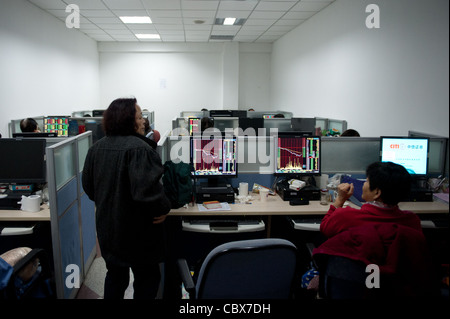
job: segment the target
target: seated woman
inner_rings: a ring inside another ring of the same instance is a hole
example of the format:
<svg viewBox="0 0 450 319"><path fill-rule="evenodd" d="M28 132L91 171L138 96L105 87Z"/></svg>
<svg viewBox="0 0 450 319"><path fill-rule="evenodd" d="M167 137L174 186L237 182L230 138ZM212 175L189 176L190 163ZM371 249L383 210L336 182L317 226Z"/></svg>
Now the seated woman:
<svg viewBox="0 0 450 319"><path fill-rule="evenodd" d="M366 174L367 179L363 186L362 193L362 197L366 202L359 210L348 206L343 208L344 203L353 195L354 188L353 184L342 183L338 187L338 194L334 202L327 213L322 220L320 227L320 231L328 238L329 238L351 227L384 222L388 222L395 223L410 227L422 232L420 220L416 214L408 211L399 210L398 203L406 198L408 198L411 186L411 177L403 166L389 162L376 162L371 164L367 167Z"/></svg>
<svg viewBox="0 0 450 319"><path fill-rule="evenodd" d="M380 232L375 237L383 238L394 233L387 234L386 230L391 231L390 225L396 225L410 233L414 233L423 238L423 234L419 217L410 211L402 211L397 204L409 196L411 185L411 177L403 166L389 162L376 162L369 165L366 170L366 180L362 189L362 198L366 202L361 208L343 207L345 202L354 194L354 184L343 183L338 186L338 195L321 222L320 231L328 240L313 250L313 258L316 259L318 254L330 253L345 256L360 260L375 256L374 251L370 251L373 247L359 243L357 239L351 242L355 245L359 245L357 249L349 248L350 244L346 244L340 241L352 236L356 229L364 227L369 230L373 228ZM313 268L306 273L303 277L302 287L314 290L318 290L318 271Z"/></svg>

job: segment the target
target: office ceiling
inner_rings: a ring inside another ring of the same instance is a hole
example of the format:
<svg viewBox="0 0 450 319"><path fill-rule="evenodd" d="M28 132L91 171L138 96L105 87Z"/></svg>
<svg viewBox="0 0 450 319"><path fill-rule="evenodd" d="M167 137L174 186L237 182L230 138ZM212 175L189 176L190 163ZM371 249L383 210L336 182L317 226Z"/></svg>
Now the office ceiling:
<svg viewBox="0 0 450 319"><path fill-rule="evenodd" d="M78 5L80 12L80 31L97 41L177 42L208 42L227 41L250 42L273 42L284 35L333 2L334 0L185 0L27 0L65 22L69 18L70 23L75 21L70 17L74 10L65 11L69 4ZM126 24L121 21L120 16L150 16L152 24ZM237 19L235 25L216 25L226 17L233 17ZM160 39L139 39L135 34L158 34Z"/></svg>

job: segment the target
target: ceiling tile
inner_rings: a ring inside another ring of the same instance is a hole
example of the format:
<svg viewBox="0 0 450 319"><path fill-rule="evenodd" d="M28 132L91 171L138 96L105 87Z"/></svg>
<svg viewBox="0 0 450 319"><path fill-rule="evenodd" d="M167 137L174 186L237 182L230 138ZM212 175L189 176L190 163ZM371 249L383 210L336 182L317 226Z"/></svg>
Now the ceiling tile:
<svg viewBox="0 0 450 319"><path fill-rule="evenodd" d="M221 1L219 5L219 10L240 10L249 11L253 10L258 3L258 1Z"/></svg>
<svg viewBox="0 0 450 319"><path fill-rule="evenodd" d="M29 0L29 2L30 2L41 8L45 10L50 9L58 9L65 10L65 9L67 6L67 4L60 0Z"/></svg>
<svg viewBox="0 0 450 319"><path fill-rule="evenodd" d="M248 10L244 11L228 10L219 10L217 13L216 17L219 18L223 18L232 17L240 19L247 19L252 12L253 11Z"/></svg>
<svg viewBox="0 0 450 319"><path fill-rule="evenodd" d="M181 8L184 10L211 10L216 11L218 7L219 3L219 1L215 1L211 0L210 1L198 0L181 0Z"/></svg>
<svg viewBox="0 0 450 319"><path fill-rule="evenodd" d="M90 20L90 21L96 24L123 24L123 22L117 17L93 17L88 19Z"/></svg>
<svg viewBox="0 0 450 319"><path fill-rule="evenodd" d="M65 1L69 4L75 4L79 7L81 14L83 10L94 9L102 10L106 10L108 9L103 3L101 0L67 0Z"/></svg>
<svg viewBox="0 0 450 319"><path fill-rule="evenodd" d="M301 1L292 8L291 11L319 11L329 5L332 1Z"/></svg>
<svg viewBox="0 0 450 319"><path fill-rule="evenodd" d="M281 11L254 11L250 16L249 18L260 19L278 19L285 15L285 12Z"/></svg>
<svg viewBox="0 0 450 319"><path fill-rule="evenodd" d="M128 10L133 9L144 9L144 5L143 7L141 0L125 0L127 1L121 0L102 0L108 8L113 9L124 9ZM71 1L73 0L69 0L67 1ZM92 0L88 0L86 1L90 1Z"/></svg>
<svg viewBox="0 0 450 319"><path fill-rule="evenodd" d="M115 17L115 14L109 10L80 10L80 14L87 18L94 17ZM66 14L67 16L67 13Z"/></svg>
<svg viewBox="0 0 450 319"><path fill-rule="evenodd" d="M297 2L285 1L269 1L265 2L261 2L255 7L255 11L284 11L288 10L293 7L296 3Z"/></svg>
<svg viewBox="0 0 450 319"><path fill-rule="evenodd" d="M181 10L181 5L180 0L142 0L143 6L147 9L152 9L165 10L170 9Z"/></svg>

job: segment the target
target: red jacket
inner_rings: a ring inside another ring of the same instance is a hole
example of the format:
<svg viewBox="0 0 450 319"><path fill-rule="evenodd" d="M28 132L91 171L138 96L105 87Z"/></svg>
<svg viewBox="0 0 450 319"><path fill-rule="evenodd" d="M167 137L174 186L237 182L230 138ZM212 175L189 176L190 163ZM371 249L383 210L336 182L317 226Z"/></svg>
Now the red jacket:
<svg viewBox="0 0 450 319"><path fill-rule="evenodd" d="M344 257L363 262L365 264L376 264L379 268L382 277L389 278L389 289L391 294L399 296L430 296L433 290L431 271L431 262L425 238L422 232L407 226L391 223L371 223L364 225L350 228L329 239L313 251L313 258L320 263L323 255L331 255ZM381 277L380 288L386 287L386 281Z"/></svg>
<svg viewBox="0 0 450 319"><path fill-rule="evenodd" d="M408 211L402 211L396 206L392 208L384 208L366 203L359 210L351 207L337 208L331 205L329 210L322 220L320 227L320 231L328 238L329 238L343 231L355 226L370 225L387 222L390 223L394 223L410 227L418 231L422 232L420 221L416 214Z"/></svg>

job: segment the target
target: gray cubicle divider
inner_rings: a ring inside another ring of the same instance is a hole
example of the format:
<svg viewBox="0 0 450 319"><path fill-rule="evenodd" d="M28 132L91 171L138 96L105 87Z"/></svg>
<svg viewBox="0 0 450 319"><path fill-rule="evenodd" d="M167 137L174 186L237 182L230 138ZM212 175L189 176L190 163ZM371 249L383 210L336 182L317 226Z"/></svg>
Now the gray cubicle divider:
<svg viewBox="0 0 450 319"><path fill-rule="evenodd" d="M322 152L321 157L322 173L328 174L343 173L353 175L365 175L365 172L368 165L376 161L380 160L380 137L321 137L321 144Z"/></svg>
<svg viewBox="0 0 450 319"><path fill-rule="evenodd" d="M95 206L84 192L81 183L81 174L87 152L92 143L92 132L86 132L46 148L48 185L54 265L57 298L62 299L74 298L86 275L96 253Z"/></svg>

